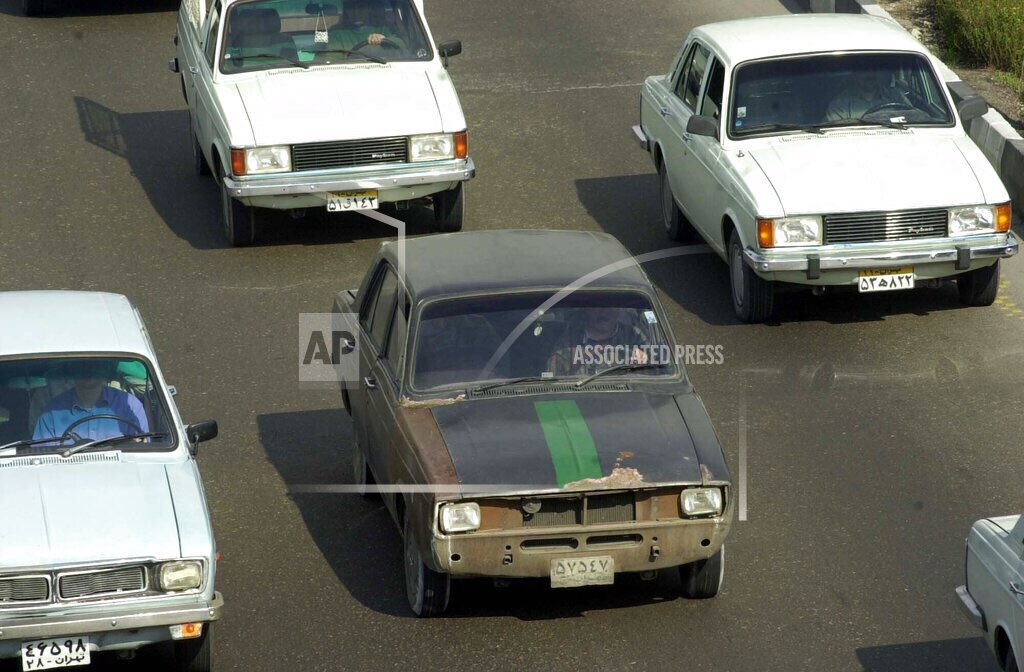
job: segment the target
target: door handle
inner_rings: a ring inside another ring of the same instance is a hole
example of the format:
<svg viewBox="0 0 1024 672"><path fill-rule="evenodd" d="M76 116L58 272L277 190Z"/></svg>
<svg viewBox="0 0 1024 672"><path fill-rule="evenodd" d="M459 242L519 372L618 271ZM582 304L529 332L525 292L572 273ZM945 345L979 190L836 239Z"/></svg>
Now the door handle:
<svg viewBox="0 0 1024 672"><path fill-rule="evenodd" d="M666 108L662 107L661 109L660 107L660 114L665 117L669 116L670 115L670 111Z"/></svg>
<svg viewBox="0 0 1024 672"><path fill-rule="evenodd" d="M1024 587L1021 587L1018 583L1014 582L1010 582L1009 585L1010 591L1016 595L1020 596L1024 595Z"/></svg>
<svg viewBox="0 0 1024 672"><path fill-rule="evenodd" d="M364 383L368 389L377 389L377 383L375 378L371 376L366 376L368 377L364 377Z"/></svg>
<svg viewBox="0 0 1024 672"><path fill-rule="evenodd" d="M687 143L690 143L692 139L692 136L686 133L683 133L682 136L683 141Z"/></svg>
<svg viewBox="0 0 1024 672"><path fill-rule="evenodd" d="M194 75L199 73L199 67L197 66L189 66L189 69L190 73Z"/></svg>

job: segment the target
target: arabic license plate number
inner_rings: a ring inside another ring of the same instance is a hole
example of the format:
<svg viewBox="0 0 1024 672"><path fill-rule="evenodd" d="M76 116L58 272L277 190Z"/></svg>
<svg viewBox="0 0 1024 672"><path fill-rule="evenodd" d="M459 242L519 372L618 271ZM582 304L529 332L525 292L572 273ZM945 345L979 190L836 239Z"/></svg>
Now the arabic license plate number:
<svg viewBox="0 0 1024 672"><path fill-rule="evenodd" d="M24 671L53 669L89 665L90 660L89 637L70 637L68 638L23 642L21 647L22 667Z"/></svg>
<svg viewBox="0 0 1024 672"><path fill-rule="evenodd" d="M858 288L861 293L909 289L913 289L915 285L915 279L913 267L903 267L901 268L877 269L860 270L858 274Z"/></svg>
<svg viewBox="0 0 1024 672"><path fill-rule="evenodd" d="M367 190L365 191L335 192L328 193L327 208L328 212L342 212L358 210L379 209L378 190Z"/></svg>
<svg viewBox="0 0 1024 672"><path fill-rule="evenodd" d="M609 585L614 583L614 558L610 556L594 556L564 559L552 559L550 566L551 588L577 587L591 585Z"/></svg>

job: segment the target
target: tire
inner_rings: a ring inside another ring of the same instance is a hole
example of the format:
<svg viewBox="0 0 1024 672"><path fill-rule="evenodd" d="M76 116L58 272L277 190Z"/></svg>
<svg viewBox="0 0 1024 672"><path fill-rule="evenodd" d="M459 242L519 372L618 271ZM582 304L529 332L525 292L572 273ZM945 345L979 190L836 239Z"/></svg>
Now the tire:
<svg viewBox="0 0 1024 672"><path fill-rule="evenodd" d="M252 245L255 239L255 217L254 208L245 205L230 196L222 180L220 185L222 201L222 219L224 231L227 240L233 247L242 247Z"/></svg>
<svg viewBox="0 0 1024 672"><path fill-rule="evenodd" d="M679 566L679 572L682 585L682 592L685 597L692 599L707 599L715 597L720 590L724 577L724 545L718 552L706 559Z"/></svg>
<svg viewBox="0 0 1024 672"><path fill-rule="evenodd" d="M456 232L462 230L465 210L464 183L460 182L455 188L437 193L433 198L433 204L436 230L440 232Z"/></svg>
<svg viewBox="0 0 1024 672"><path fill-rule="evenodd" d="M774 304L774 289L773 284L760 278L744 260L742 246L738 233L734 230L730 233L728 253L732 302L736 316L744 323L762 323L772 315Z"/></svg>
<svg viewBox="0 0 1024 672"><path fill-rule="evenodd" d="M961 303L967 306L990 306L996 299L999 287L1000 263L998 259L994 264L958 275L956 279Z"/></svg>
<svg viewBox="0 0 1024 672"><path fill-rule="evenodd" d="M183 672L210 672L212 668L212 623L205 623L203 627L203 634L199 638L188 640L175 641L175 655L177 662L177 669Z"/></svg>
<svg viewBox="0 0 1024 672"><path fill-rule="evenodd" d="M404 565L407 597L412 610L418 617L432 617L442 614L448 606L451 582L448 574L436 572L425 565L414 538L410 514L406 512L403 523Z"/></svg>
<svg viewBox="0 0 1024 672"><path fill-rule="evenodd" d="M663 159L659 171L659 191L662 219L666 234L670 240L681 241L692 239L694 231L690 224L683 215L675 201L664 160Z"/></svg>
<svg viewBox="0 0 1024 672"><path fill-rule="evenodd" d="M203 153L197 137L191 123L190 118L190 135L192 142L193 166L195 173L200 176L208 176L212 174L210 167Z"/></svg>
<svg viewBox="0 0 1024 672"><path fill-rule="evenodd" d="M364 452L360 447L357 433L353 438L353 457L352 461L354 482L357 488L358 494L367 499L371 498L372 494L368 491L367 486L375 484L375 480L370 469Z"/></svg>
<svg viewBox="0 0 1024 672"><path fill-rule="evenodd" d="M43 16L46 12L46 0L22 0L22 9L24 16L30 17Z"/></svg>
<svg viewBox="0 0 1024 672"><path fill-rule="evenodd" d="M1012 647L1010 647L1006 655L1006 659L1004 664L1004 668L1005 672L1019 672L1019 669Z"/></svg>

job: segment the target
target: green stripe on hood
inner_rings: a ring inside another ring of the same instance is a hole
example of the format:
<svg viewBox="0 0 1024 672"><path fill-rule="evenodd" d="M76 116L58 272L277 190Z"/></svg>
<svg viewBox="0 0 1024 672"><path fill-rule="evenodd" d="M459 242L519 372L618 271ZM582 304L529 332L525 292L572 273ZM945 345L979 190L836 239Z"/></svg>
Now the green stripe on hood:
<svg viewBox="0 0 1024 672"><path fill-rule="evenodd" d="M555 470L559 488L569 483L587 478L601 478L603 474L594 440L576 402L572 400L559 400L557 401L539 401L534 403L535 410L540 421Z"/></svg>

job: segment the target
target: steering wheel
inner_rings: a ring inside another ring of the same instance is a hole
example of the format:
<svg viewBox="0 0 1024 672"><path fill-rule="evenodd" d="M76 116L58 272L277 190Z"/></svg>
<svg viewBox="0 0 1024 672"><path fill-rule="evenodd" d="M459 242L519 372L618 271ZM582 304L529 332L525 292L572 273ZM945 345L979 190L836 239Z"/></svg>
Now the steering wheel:
<svg viewBox="0 0 1024 672"><path fill-rule="evenodd" d="M868 115L885 109L896 108L903 109L907 109L908 106L904 103L896 101L891 101L874 105L862 114L862 118Z"/></svg>
<svg viewBox="0 0 1024 672"><path fill-rule="evenodd" d="M82 438L72 431L73 429L80 425L93 420L102 419L111 419L116 420L131 427L141 434L145 432L136 422L113 414L96 414L80 418L70 423L64 431L60 438L62 442L72 436L77 440Z"/></svg>
<svg viewBox="0 0 1024 672"><path fill-rule="evenodd" d="M381 42L375 45L372 45L366 40L361 41L352 47L350 51L358 51L368 46L379 46L390 49L400 49L399 45L387 38L383 38Z"/></svg>

